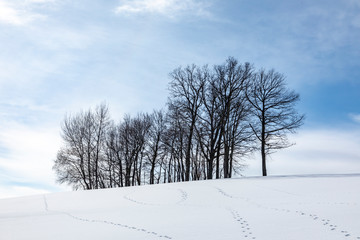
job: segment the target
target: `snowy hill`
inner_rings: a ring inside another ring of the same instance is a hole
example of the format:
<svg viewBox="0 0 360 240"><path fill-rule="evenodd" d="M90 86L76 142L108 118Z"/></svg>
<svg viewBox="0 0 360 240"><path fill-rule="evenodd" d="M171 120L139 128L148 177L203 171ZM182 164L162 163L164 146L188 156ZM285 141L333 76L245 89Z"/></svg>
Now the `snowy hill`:
<svg viewBox="0 0 360 240"><path fill-rule="evenodd" d="M34 239L38 240L73 239L139 239L143 240L160 239L177 239L182 240L197 239L257 239L269 240L273 239L296 240L314 239L318 240L347 239L360 239L360 173L350 175L324 175L229 179L134 187L115 189L70 192L0 200L0 240Z"/></svg>

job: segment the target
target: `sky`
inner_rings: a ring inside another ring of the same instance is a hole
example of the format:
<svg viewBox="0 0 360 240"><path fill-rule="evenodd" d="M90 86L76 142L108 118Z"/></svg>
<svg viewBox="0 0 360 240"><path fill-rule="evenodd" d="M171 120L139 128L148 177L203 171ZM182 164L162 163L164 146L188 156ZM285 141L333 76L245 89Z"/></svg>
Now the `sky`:
<svg viewBox="0 0 360 240"><path fill-rule="evenodd" d="M300 94L301 100L297 107L300 113L306 114L306 121L297 134L289 136L296 145L272 155L267 166L269 175L329 173L360 173L360 2L356 0L320 0L316 1L244 0L107 0L0 0L0 198L48 192L66 191L71 188L55 183L56 177L52 169L57 152L62 145L60 125L65 115L94 107L103 102L108 103L113 120L119 120L127 113L149 112L165 107L168 94L169 73L177 67L192 64L210 66L223 63L230 55L242 62L250 62L257 68L273 69L284 74L289 87ZM260 158L256 154L243 161L247 165L241 174L245 176L261 175Z"/></svg>

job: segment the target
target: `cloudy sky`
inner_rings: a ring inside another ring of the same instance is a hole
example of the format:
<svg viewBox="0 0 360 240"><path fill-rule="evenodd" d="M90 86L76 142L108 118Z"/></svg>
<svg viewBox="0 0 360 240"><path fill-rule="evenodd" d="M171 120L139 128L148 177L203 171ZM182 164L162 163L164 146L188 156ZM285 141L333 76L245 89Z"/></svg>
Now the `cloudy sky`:
<svg viewBox="0 0 360 240"><path fill-rule="evenodd" d="M274 68L286 76L290 88L300 93L302 99L297 108L307 116L304 126L291 139L296 145L273 155L268 164L270 174L345 173L360 172L360 2L356 0L310 0L294 1L262 0L107 0L0 0L0 198L45 192L63 191L70 188L55 184L55 176L51 168L57 152L61 145L60 124L65 114L92 107L104 101L108 103L113 119L119 119L126 113L147 112L164 107L167 97L168 73L176 67L194 63L198 65L223 63L227 57L232 56L243 62L251 62L258 68ZM245 161L248 165L243 174L248 176L261 174L260 161L257 155Z"/></svg>

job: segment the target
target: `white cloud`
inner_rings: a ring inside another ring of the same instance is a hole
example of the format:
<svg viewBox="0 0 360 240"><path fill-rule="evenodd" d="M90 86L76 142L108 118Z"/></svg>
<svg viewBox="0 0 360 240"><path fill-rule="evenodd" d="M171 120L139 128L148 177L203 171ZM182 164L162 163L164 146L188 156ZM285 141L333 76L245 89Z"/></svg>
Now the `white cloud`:
<svg viewBox="0 0 360 240"><path fill-rule="evenodd" d="M267 162L268 174L273 175L309 174L360 173L360 133L359 129L348 130L332 129L317 129L315 130L300 130L299 134L291 136L291 141L297 144L287 149L280 150L276 153L270 156ZM249 168L243 173L246 175L257 175L261 174L261 167L260 156L256 156L255 159L248 160Z"/></svg>
<svg viewBox="0 0 360 240"><path fill-rule="evenodd" d="M206 17L211 15L207 9L209 5L204 3L204 2L192 0L137 0L131 1L125 0L121 5L116 8L115 12L119 14L128 14L151 13L160 14L172 18L180 14L184 13L188 13L200 16Z"/></svg>
<svg viewBox="0 0 360 240"><path fill-rule="evenodd" d="M32 8L32 4L42 4L51 2L53 1L47 0L34 0L16 1L12 1L0 0L0 22L13 25L24 25L37 19L42 19L46 18L46 16L32 11L31 8Z"/></svg>
<svg viewBox="0 0 360 240"><path fill-rule="evenodd" d="M6 189L10 192L6 195L25 195L29 193L35 193L39 191L51 191L60 188L55 183L55 177L52 170L53 162L56 157L56 154L61 144L61 140L58 127L46 126L39 127L37 126L28 126L13 122L1 126L0 141L0 148L6 151L0 152L0 157L1 181L5 181L5 183L0 184L1 188ZM1 193L0 198L5 196ZM21 191L25 189L27 191Z"/></svg>
<svg viewBox="0 0 360 240"><path fill-rule="evenodd" d="M53 3L56 1L54 0L25 0L26 3Z"/></svg>
<svg viewBox="0 0 360 240"><path fill-rule="evenodd" d="M359 123L360 123L360 114L349 114L350 117L354 122Z"/></svg>
<svg viewBox="0 0 360 240"><path fill-rule="evenodd" d="M11 6L4 1L0 1L0 22L2 22L15 25L22 25L32 20L33 16L30 14L24 11L22 11Z"/></svg>
<svg viewBox="0 0 360 240"><path fill-rule="evenodd" d="M49 192L50 191L41 189L29 187L16 186L0 185L0 193L1 191L0 199L6 198L10 198L23 196L32 195L42 194L49 193Z"/></svg>

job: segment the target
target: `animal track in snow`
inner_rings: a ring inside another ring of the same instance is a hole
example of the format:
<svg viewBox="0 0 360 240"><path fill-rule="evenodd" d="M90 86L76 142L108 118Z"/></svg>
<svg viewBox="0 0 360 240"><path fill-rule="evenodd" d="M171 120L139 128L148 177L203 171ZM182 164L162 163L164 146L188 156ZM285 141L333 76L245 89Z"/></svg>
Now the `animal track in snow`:
<svg viewBox="0 0 360 240"><path fill-rule="evenodd" d="M227 193L222 189L217 187L213 187L218 190L218 192L222 194L223 196L234 199L238 197L235 197Z"/></svg>
<svg viewBox="0 0 360 240"><path fill-rule="evenodd" d="M228 198L237 199L241 199L247 201L249 200L247 198L243 198L232 196L234 195L229 194L222 189L218 187L214 187L216 190L224 196Z"/></svg>
<svg viewBox="0 0 360 240"><path fill-rule="evenodd" d="M250 239L256 239L252 232L249 224L245 218L240 215L238 211L228 208L227 207L228 212L229 210L231 214L233 218L233 219L241 225L241 231L243 238ZM228 198L235 199L241 199L248 202L249 200L250 199L244 198L240 198L229 194L222 189L217 187L214 187L219 193Z"/></svg>
<svg viewBox="0 0 360 240"><path fill-rule="evenodd" d="M133 202L137 204L143 205L158 206L162 206L167 204L165 203L161 204L157 203L153 203L145 202L133 199L134 198L129 197L129 195L125 195L124 198L125 199L129 201ZM187 192L181 189L175 189L180 192L181 196L180 195L180 200L179 200L174 204L179 204L187 200L188 196Z"/></svg>
<svg viewBox="0 0 360 240"><path fill-rule="evenodd" d="M161 204L149 203L136 200L131 198L127 195L125 195L124 198L125 199L129 201L133 202L137 204L144 205L148 205L159 206L163 204Z"/></svg>
<svg viewBox="0 0 360 240"><path fill-rule="evenodd" d="M188 199L188 195L187 192L182 189L177 189L181 194L181 200L176 203L178 204L182 203Z"/></svg>
<svg viewBox="0 0 360 240"><path fill-rule="evenodd" d="M248 198L242 197L240 197L234 196L226 192L222 189L218 187L212 187L216 189L217 189L218 192L224 196L231 199L240 199L244 201L250 203L248 204L258 205L257 203L253 202L251 202Z"/></svg>
<svg viewBox="0 0 360 240"><path fill-rule="evenodd" d="M319 205L340 205L351 206L355 206L359 204L355 202L316 202L312 203L308 202L300 202L297 204L302 205L316 204Z"/></svg>
<svg viewBox="0 0 360 240"><path fill-rule="evenodd" d="M43 196L45 208L46 212L51 212L66 215L76 220L85 222L100 223L111 225L118 227L120 227L130 229L132 230L144 232L145 234L157 236L159 238L172 239L172 237L165 235L161 235L158 233L153 231L149 231L143 228L138 228L133 226L125 225L127 224L116 223L111 221L101 220L97 220L84 218L78 217L69 213L66 212L49 210L47 200L45 195Z"/></svg>
<svg viewBox="0 0 360 240"><path fill-rule="evenodd" d="M305 216L309 217L315 221L317 221L321 220L321 222L324 227L328 227L330 231L338 232L336 231L338 231L346 237L350 237L351 235L348 231L342 230L338 230L338 229L337 225L333 224L329 219L320 219L320 217L315 214L309 214L302 211L299 211L295 210L295 211L288 209L272 207L267 207L263 205L250 200L246 198L241 198L235 197L227 193L223 190L219 188L215 187L218 191L220 193L224 196L230 198L235 199L235 198L244 200L250 204L254 205L260 208L276 211L289 213L290 214L296 214L300 216L307 217ZM350 205L352 204L339 202L338 204ZM360 237L355 238L360 240Z"/></svg>
<svg viewBox="0 0 360 240"><path fill-rule="evenodd" d="M324 218L322 218L316 214L312 214L306 213L302 211L297 211L299 210L292 211L287 209L269 208L267 209L278 211L283 211L289 213L294 213L300 216L306 217L310 217L312 220L320 222L323 226L328 228L331 232L332 231L336 232L337 231L344 235L346 237L350 237L351 235L348 231L342 230L338 230L338 226L332 223L331 220ZM360 237L358 238L359 240L360 238Z"/></svg>
<svg viewBox="0 0 360 240"><path fill-rule="evenodd" d="M245 238L252 239L256 239L256 238L253 234L250 227L248 222L242 217L241 216L236 210L228 209L231 213L232 216L236 222L240 223L241 227L241 232L243 237Z"/></svg>

